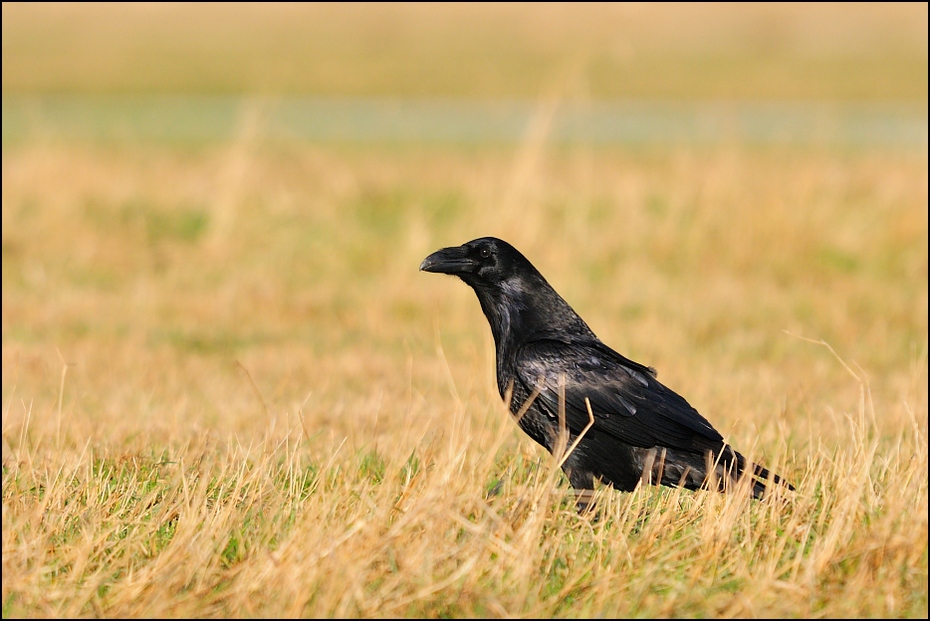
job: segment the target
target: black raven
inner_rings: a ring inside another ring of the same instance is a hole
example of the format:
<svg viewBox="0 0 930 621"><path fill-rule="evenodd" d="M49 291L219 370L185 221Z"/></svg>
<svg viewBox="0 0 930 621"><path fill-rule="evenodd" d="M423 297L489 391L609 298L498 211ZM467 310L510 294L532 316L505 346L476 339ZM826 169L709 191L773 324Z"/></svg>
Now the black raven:
<svg viewBox="0 0 930 621"><path fill-rule="evenodd" d="M747 460L728 445L710 423L682 397L658 381L654 369L628 359L601 342L583 320L519 251L500 239L485 237L435 252L421 261L420 270L457 276L474 289L495 340L498 388L523 431L553 454L564 455L567 447L574 447L561 464L571 484L584 498L597 479L624 491L632 491L640 481L695 490L705 485L722 491L732 486L748 467L753 497L763 497L768 480L793 488L786 480Z"/></svg>

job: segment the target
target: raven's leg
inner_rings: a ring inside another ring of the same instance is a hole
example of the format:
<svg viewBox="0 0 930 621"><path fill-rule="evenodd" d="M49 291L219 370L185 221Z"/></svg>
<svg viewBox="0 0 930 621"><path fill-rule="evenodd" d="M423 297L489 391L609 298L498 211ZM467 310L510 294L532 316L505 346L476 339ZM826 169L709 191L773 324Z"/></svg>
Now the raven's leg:
<svg viewBox="0 0 930 621"><path fill-rule="evenodd" d="M567 462L563 465L563 469L575 491L576 501L576 506L579 513L585 513L593 503L594 477L593 473L582 468L576 464L571 465Z"/></svg>

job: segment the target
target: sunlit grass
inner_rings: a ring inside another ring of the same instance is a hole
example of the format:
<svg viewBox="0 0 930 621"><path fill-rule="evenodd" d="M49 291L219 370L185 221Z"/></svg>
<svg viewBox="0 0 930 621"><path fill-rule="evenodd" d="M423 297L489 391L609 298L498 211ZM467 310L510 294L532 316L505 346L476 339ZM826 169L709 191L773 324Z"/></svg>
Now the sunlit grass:
<svg viewBox="0 0 930 621"><path fill-rule="evenodd" d="M2 170L2 613L4 617L604 616L927 617L927 126L917 124L913 140L825 140L843 122L829 116L831 105L927 108L926 5L252 5L3 5L3 92L16 106L5 110ZM416 266L431 251L484 235L503 237L525 253L604 341L627 356L658 368L660 378L694 404L737 449L794 482L798 490L760 503L742 496L644 487L628 494L600 487L596 513L580 515L553 458L518 431L496 393L492 337L472 292L458 280L420 274ZM536 106L525 128L498 143L411 140L353 144L280 130L274 107L294 95L391 98L432 97ZM712 117L736 102L817 102L822 112L809 140L753 142L737 125L718 140L604 145L582 133L558 142L558 110L626 99L705 102ZM157 113L181 99L144 99L153 93L192 97L193 107L168 118ZM73 106L56 95L91 94ZM137 108L120 108L135 93Z"/></svg>
<svg viewBox="0 0 930 621"><path fill-rule="evenodd" d="M235 144L184 152L146 147L111 149L46 144L6 150L3 159L3 606L4 616L505 616L640 615L926 616L927 605L927 160L923 151L849 152L739 148L644 150L545 149L541 140L518 149L370 149L263 144L245 133ZM654 488L627 494L602 489L598 516L579 516L551 459L509 421L493 385L493 353L488 328L472 293L458 281L420 275L418 262L433 249L487 234L503 236L525 252L604 340L632 358L658 367L660 378L687 397L737 448L788 477L799 489L782 503Z"/></svg>

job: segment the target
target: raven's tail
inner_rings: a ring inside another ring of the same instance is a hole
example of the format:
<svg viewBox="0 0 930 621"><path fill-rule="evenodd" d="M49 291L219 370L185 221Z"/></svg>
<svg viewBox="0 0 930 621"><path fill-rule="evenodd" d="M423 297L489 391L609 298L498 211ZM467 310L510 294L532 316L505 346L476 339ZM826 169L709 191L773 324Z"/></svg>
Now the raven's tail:
<svg viewBox="0 0 930 621"><path fill-rule="evenodd" d="M631 491L641 479L643 483L666 485L670 487L680 486L692 490L708 488L723 492L734 489L744 474L750 481L753 498L762 499L770 482L794 491L794 486L783 478L760 465L751 462L725 443L712 448L704 446L700 451L682 451L665 447L653 447L648 449L631 447L633 460L643 464L641 473L637 470L634 479L622 471L601 472L597 474L619 489Z"/></svg>
<svg viewBox="0 0 930 621"><path fill-rule="evenodd" d="M790 491L795 491L795 487L789 482L777 474L771 472L763 466L749 461L743 455L726 445L724 451L723 459L720 460L725 464L732 464L734 472L737 476L742 476L747 469L751 467L752 483L752 492L754 498L762 498L765 494L769 482L787 487Z"/></svg>

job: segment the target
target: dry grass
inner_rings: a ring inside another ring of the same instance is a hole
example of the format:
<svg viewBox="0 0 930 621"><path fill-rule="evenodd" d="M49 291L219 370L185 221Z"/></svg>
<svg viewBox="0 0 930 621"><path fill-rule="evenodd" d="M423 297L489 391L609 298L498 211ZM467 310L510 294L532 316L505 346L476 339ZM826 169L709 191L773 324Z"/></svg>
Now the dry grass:
<svg viewBox="0 0 930 621"><path fill-rule="evenodd" d="M210 6L191 6L181 21L160 6L19 6L3 3L4 93L238 91L533 96L548 93L523 145L452 147L314 145L265 135L261 107L245 104L235 141L193 146L64 142L42 130L4 148L2 164L2 612L4 617L457 616L876 616L927 618L928 166L926 149L749 148L735 136L721 146L629 149L547 145L557 97L638 96L908 99L926 104L926 5L798 9L798 5L591 8L581 14L559 6L526 16L519 7L443 7L248 7L217 22ZM653 365L739 449L795 482L799 491L778 501L650 488L626 494L600 488L599 515L578 515L553 460L510 422L494 386L492 338L471 291L458 281L417 273L420 260L436 248L490 233L521 248L605 341L633 359Z"/></svg>
<svg viewBox="0 0 930 621"><path fill-rule="evenodd" d="M575 150L555 154L531 143L522 152L317 149L306 145L260 146L245 133L236 145L193 152L39 145L3 153L3 616L441 616L662 615L925 616L927 608L927 164L925 152L839 153L682 149L664 153ZM416 273L418 263L431 249L493 233L522 247L605 340L635 358L652 364L742 450L788 476L800 490L784 503L645 488L629 495L604 490L600 519L576 515L549 457L516 430L494 392L491 338L472 294L460 283ZM840 355L787 333L826 340Z"/></svg>

